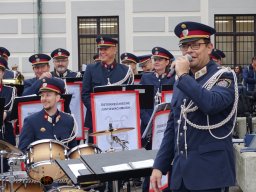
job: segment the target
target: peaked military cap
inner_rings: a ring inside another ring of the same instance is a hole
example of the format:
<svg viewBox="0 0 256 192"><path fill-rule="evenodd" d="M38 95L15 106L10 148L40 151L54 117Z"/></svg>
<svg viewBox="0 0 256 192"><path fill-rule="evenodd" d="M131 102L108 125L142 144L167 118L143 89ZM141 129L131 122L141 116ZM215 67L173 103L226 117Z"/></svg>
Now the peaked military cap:
<svg viewBox="0 0 256 192"><path fill-rule="evenodd" d="M123 62L128 61L132 62L136 64L139 62L138 57L131 53L122 53L121 56L121 61Z"/></svg>
<svg viewBox="0 0 256 192"><path fill-rule="evenodd" d="M99 62L97 61L101 61L101 60L99 56L99 54L95 54L93 57L94 61Z"/></svg>
<svg viewBox="0 0 256 192"><path fill-rule="evenodd" d="M169 52L169 51L163 48L159 47L154 47L152 50L152 56L155 57L159 57L171 60L175 57Z"/></svg>
<svg viewBox="0 0 256 192"><path fill-rule="evenodd" d="M0 54L3 58L4 57L8 58L10 56L10 52L5 48L4 47L0 47Z"/></svg>
<svg viewBox="0 0 256 192"><path fill-rule="evenodd" d="M66 50L62 48L57 48L59 49L54 49L56 50L52 51L51 56L53 58L66 58L70 56L70 55L69 51Z"/></svg>
<svg viewBox="0 0 256 192"><path fill-rule="evenodd" d="M112 38L108 36L98 36L96 39L97 44L98 48L105 47L115 47L118 42L117 40Z"/></svg>
<svg viewBox="0 0 256 192"><path fill-rule="evenodd" d="M139 64L140 67L143 67L144 66L146 62L150 60L152 55L150 54L146 55L138 56Z"/></svg>
<svg viewBox="0 0 256 192"><path fill-rule="evenodd" d="M223 58L225 58L225 56L224 52L218 49L213 49L211 53L211 58L214 58L220 60Z"/></svg>
<svg viewBox="0 0 256 192"><path fill-rule="evenodd" d="M210 41L210 36L216 33L216 30L213 28L209 26L205 25L201 23L186 21L187 22L182 22L177 25L174 30L176 36L180 38L180 43L187 43L185 42L195 41L203 38L204 39L209 39Z"/></svg>
<svg viewBox="0 0 256 192"><path fill-rule="evenodd" d="M51 57L45 54L35 54L31 56L30 55L29 60L32 64L34 66L42 64L49 64L49 62L51 59Z"/></svg>
<svg viewBox="0 0 256 192"><path fill-rule="evenodd" d="M3 71L4 70L6 69L8 64L6 60L2 57L0 57L0 67Z"/></svg>
<svg viewBox="0 0 256 192"><path fill-rule="evenodd" d="M48 91L55 92L59 94L64 94L65 92L65 86L64 81L58 78L53 77L51 78L46 78L42 79L42 84L39 90L39 95L42 92Z"/></svg>

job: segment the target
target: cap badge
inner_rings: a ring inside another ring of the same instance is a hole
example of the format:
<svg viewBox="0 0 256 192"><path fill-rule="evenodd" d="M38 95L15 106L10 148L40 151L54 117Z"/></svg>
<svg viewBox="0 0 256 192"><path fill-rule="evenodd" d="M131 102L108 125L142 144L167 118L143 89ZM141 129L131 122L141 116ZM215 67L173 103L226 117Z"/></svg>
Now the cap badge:
<svg viewBox="0 0 256 192"><path fill-rule="evenodd" d="M104 40L102 36L101 38L101 42L100 40L101 44L104 44Z"/></svg>
<svg viewBox="0 0 256 192"><path fill-rule="evenodd" d="M155 55L158 55L159 53L159 51L155 51Z"/></svg>
<svg viewBox="0 0 256 192"><path fill-rule="evenodd" d="M38 55L35 55L35 58L38 58Z"/></svg>
<svg viewBox="0 0 256 192"><path fill-rule="evenodd" d="M47 87L47 83L43 83L42 87ZM44 78L44 80L45 80L45 79Z"/></svg>
<svg viewBox="0 0 256 192"><path fill-rule="evenodd" d="M36 62L40 62L40 58L36 58Z"/></svg>
<svg viewBox="0 0 256 192"><path fill-rule="evenodd" d="M128 60L126 59L128 59L127 55L124 59Z"/></svg>
<svg viewBox="0 0 256 192"><path fill-rule="evenodd" d="M181 24L181 28L184 29L188 28L187 27L186 24L182 23L184 24Z"/></svg>
<svg viewBox="0 0 256 192"><path fill-rule="evenodd" d="M43 127L41 128L40 129L41 132L45 132L47 130Z"/></svg>
<svg viewBox="0 0 256 192"><path fill-rule="evenodd" d="M182 33L184 37L188 36L189 31L187 30L189 29L184 29L182 32Z"/></svg>
<svg viewBox="0 0 256 192"><path fill-rule="evenodd" d="M59 56L62 54L60 50L58 53Z"/></svg>

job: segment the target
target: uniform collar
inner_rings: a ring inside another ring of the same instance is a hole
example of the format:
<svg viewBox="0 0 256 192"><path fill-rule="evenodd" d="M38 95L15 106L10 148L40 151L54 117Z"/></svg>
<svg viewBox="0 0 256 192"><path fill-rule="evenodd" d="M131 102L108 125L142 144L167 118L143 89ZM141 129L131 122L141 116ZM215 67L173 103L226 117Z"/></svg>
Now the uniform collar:
<svg viewBox="0 0 256 192"><path fill-rule="evenodd" d="M0 92L1 92L3 88L3 84L0 84Z"/></svg>
<svg viewBox="0 0 256 192"><path fill-rule="evenodd" d="M204 66L203 68L198 71L194 74L195 79L197 79L201 77L206 74L207 74L207 66Z"/></svg>
<svg viewBox="0 0 256 192"><path fill-rule="evenodd" d="M162 79L166 77L167 75L168 74L164 73L160 75L158 73L154 72L155 76L160 79Z"/></svg>
<svg viewBox="0 0 256 192"><path fill-rule="evenodd" d="M59 121L61 116L60 115L58 109L57 111L54 115L50 116L45 110L44 113L44 119L50 123L54 125Z"/></svg>
<svg viewBox="0 0 256 192"><path fill-rule="evenodd" d="M68 73L68 70L65 71L67 72L65 72L62 74L61 74L55 70L55 74L56 72L57 76L63 78L61 77L66 77Z"/></svg>
<svg viewBox="0 0 256 192"><path fill-rule="evenodd" d="M107 64L103 62L101 62L102 66L106 69L110 70L114 69L114 68L117 64L115 59L111 64Z"/></svg>

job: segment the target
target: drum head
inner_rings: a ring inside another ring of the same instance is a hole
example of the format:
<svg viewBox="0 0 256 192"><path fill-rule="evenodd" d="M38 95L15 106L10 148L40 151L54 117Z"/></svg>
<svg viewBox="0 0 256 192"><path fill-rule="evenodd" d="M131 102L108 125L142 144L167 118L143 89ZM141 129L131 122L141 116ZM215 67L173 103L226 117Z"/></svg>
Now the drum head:
<svg viewBox="0 0 256 192"><path fill-rule="evenodd" d="M56 163L55 161L43 161L32 164L28 167L27 171L29 176L33 179L40 182L45 185L49 185L50 184L54 181L59 179L66 175L65 174L62 170Z"/></svg>

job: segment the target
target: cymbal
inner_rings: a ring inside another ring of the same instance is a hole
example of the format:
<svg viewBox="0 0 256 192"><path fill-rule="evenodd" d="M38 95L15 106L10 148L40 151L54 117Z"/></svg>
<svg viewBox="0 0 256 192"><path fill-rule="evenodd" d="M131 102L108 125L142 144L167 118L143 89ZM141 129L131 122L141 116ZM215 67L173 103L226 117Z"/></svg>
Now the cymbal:
<svg viewBox="0 0 256 192"><path fill-rule="evenodd" d="M8 158L10 157L23 155L22 151L19 150L19 149L12 145L7 142L6 142L2 140L0 140L0 151L2 151L4 157Z"/></svg>
<svg viewBox="0 0 256 192"><path fill-rule="evenodd" d="M105 130L91 133L90 136L96 136L107 135L120 133L130 131L134 129L135 128L129 127L125 128L114 128L109 130Z"/></svg>

